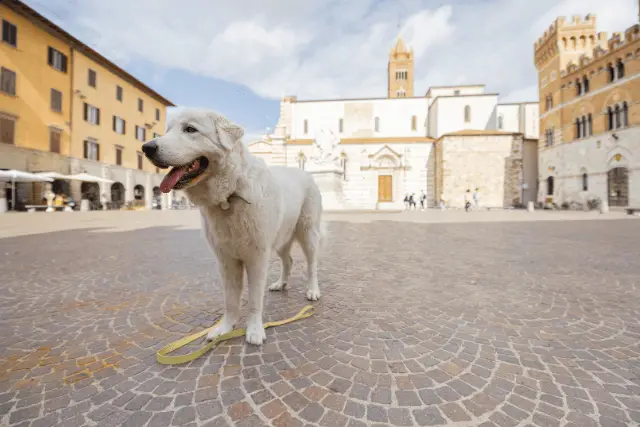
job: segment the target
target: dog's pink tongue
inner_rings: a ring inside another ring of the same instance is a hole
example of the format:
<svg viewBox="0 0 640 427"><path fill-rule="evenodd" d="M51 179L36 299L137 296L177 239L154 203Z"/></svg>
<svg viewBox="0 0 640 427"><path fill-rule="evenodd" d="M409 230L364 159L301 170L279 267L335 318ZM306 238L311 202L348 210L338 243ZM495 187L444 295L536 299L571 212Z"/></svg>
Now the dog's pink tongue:
<svg viewBox="0 0 640 427"><path fill-rule="evenodd" d="M186 171L184 168L174 168L166 175L160 185L160 189L163 193L167 193L171 191L175 186L180 179L185 175Z"/></svg>

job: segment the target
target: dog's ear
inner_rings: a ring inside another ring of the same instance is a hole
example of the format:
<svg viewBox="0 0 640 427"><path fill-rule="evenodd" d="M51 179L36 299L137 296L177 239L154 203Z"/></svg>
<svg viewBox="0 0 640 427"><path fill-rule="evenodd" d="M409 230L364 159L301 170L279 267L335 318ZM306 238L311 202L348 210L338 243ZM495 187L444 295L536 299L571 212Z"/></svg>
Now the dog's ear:
<svg viewBox="0 0 640 427"><path fill-rule="evenodd" d="M244 131L242 128L223 116L215 115L212 118L221 145L226 149L230 151L233 147L244 135Z"/></svg>

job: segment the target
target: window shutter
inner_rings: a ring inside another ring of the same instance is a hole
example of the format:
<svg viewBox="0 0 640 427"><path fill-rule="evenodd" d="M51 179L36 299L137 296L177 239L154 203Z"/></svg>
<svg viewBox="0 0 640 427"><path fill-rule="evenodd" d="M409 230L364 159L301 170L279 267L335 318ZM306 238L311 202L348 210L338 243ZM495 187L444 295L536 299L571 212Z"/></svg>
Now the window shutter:
<svg viewBox="0 0 640 427"><path fill-rule="evenodd" d="M100 145L96 143L96 159L94 160L99 161L100 159Z"/></svg>
<svg viewBox="0 0 640 427"><path fill-rule="evenodd" d="M100 123L100 109L98 108L96 108L96 124L99 125Z"/></svg>
<svg viewBox="0 0 640 427"><path fill-rule="evenodd" d="M85 159L88 158L88 141L86 140L84 141L83 142L83 156Z"/></svg>
<svg viewBox="0 0 640 427"><path fill-rule="evenodd" d="M112 130L117 132L116 125L116 116L113 116L112 123Z"/></svg>
<svg viewBox="0 0 640 427"><path fill-rule="evenodd" d="M123 118L122 123L122 131L123 135L126 134L126 122Z"/></svg>
<svg viewBox="0 0 640 427"><path fill-rule="evenodd" d="M14 46L17 46L17 26L10 26L9 28L11 36L11 41L13 42Z"/></svg>
<svg viewBox="0 0 640 427"><path fill-rule="evenodd" d="M84 120L87 121L88 121L88 104L86 103L84 103Z"/></svg>
<svg viewBox="0 0 640 427"><path fill-rule="evenodd" d="M142 141L146 141L146 129L144 128L142 128Z"/></svg>
<svg viewBox="0 0 640 427"><path fill-rule="evenodd" d="M53 65L53 49L50 47L48 47L48 63L49 65Z"/></svg>
<svg viewBox="0 0 640 427"><path fill-rule="evenodd" d="M61 66L62 70L61 71L66 73L67 71L67 56L62 54L61 53L62 61Z"/></svg>

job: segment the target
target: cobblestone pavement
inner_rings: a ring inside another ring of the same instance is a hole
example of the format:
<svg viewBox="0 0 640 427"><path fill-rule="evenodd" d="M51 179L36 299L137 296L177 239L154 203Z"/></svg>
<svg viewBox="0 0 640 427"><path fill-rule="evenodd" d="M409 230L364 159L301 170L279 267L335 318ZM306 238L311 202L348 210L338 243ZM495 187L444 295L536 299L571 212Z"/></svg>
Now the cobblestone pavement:
<svg viewBox="0 0 640 427"><path fill-rule="evenodd" d="M222 293L210 252L194 223L182 228L146 224L120 232L96 232L88 228L0 239L0 425L31 426L338 426L560 426L575 427L639 425L640 421L640 227L635 219L604 221L504 222L457 224L422 224L396 221L330 222L330 241L320 265L322 299L314 304L317 314L300 322L267 330L267 342L260 348L245 345L242 339L231 340L196 361L175 367L156 364L155 352L166 343L212 324L221 314ZM289 291L266 294L266 321L289 317L304 306L304 261L297 249ZM280 265L274 262L269 281L277 279Z"/></svg>

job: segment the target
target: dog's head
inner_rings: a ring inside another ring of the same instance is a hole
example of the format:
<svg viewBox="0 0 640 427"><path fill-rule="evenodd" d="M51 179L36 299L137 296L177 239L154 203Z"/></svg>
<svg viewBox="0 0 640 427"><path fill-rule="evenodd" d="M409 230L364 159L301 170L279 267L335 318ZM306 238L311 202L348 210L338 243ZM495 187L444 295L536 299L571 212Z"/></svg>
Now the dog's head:
<svg viewBox="0 0 640 427"><path fill-rule="evenodd" d="M148 159L156 166L160 168L172 168L163 180L160 186L161 191L166 193L174 189L183 189L194 185L202 180L210 173L209 164L227 155L241 139L244 133L243 129L223 116L211 111L189 109L181 112L169 122L165 135L161 136L142 145L142 150Z"/></svg>

